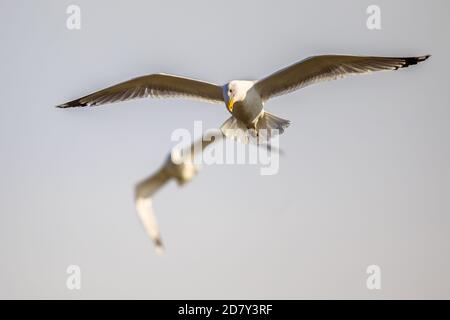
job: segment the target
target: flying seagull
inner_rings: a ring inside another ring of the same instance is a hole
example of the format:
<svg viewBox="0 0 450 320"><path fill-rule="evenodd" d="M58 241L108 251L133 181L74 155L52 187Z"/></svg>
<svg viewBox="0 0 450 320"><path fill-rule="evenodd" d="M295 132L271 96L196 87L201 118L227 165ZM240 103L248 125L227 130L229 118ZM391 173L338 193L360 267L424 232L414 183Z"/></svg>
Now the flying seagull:
<svg viewBox="0 0 450 320"><path fill-rule="evenodd" d="M174 150L167 158L163 166L158 171L141 182L136 185L135 192L135 203L138 216L148 235L154 243L158 254L162 254L164 250L159 229L152 205L152 199L155 193L167 183L170 179L175 179L179 185L183 185L192 180L198 172L198 168L194 162L195 158L199 152L203 152L207 146L216 141L218 137L221 138L222 134L214 135L214 139L206 139L203 137L191 144L191 146L182 151Z"/></svg>
<svg viewBox="0 0 450 320"><path fill-rule="evenodd" d="M193 143L187 148L181 151L173 150L166 159L165 163L159 170L136 185L135 190L135 204L139 219L143 225L146 232L155 245L156 252L161 255L164 251L164 247L161 238L160 232L152 204L155 193L165 185L169 181L173 179L181 186L191 181L198 174L198 169L194 159L210 145L226 137L222 132L216 130L205 134L204 136ZM258 144L259 147L264 147L270 150L272 149L281 155L285 153L278 148L273 146L269 143Z"/></svg>
<svg viewBox="0 0 450 320"><path fill-rule="evenodd" d="M289 125L290 121L278 117L264 110L264 103L271 98L294 91L314 83L337 79L354 74L361 74L386 70L396 70L410 66L428 59L430 55L415 57L383 57L336 55L323 55L310 57L278 71L258 81L234 80L222 86L189 78L165 74L152 74L132 79L57 106L61 108L94 106L137 98L154 97L162 98L171 97L182 97L198 99L214 103L224 103L231 116L221 127L223 133L230 137L239 137L243 131L258 135L261 129L265 129L265 133L269 137L277 133L281 134Z"/></svg>

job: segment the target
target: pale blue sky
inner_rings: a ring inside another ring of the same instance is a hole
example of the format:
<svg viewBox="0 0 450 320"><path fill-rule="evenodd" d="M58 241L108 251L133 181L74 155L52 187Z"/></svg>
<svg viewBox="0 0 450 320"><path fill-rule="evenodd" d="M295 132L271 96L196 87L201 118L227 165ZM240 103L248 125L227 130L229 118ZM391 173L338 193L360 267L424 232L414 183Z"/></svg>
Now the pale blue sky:
<svg viewBox="0 0 450 320"><path fill-rule="evenodd" d="M0 298L446 298L450 298L450 196L450 142L448 77L450 70L448 32L450 28L449 1L376 1L382 11L382 31L369 31L366 27L366 8L374 1L122 1L24 1L0 0L1 81L0 88ZM337 53L400 56L434 54L425 64L397 72L355 77L310 87L268 102L266 109L293 122L279 141L286 155L280 159L280 173L273 176L260 176L258 166L207 166L193 182L182 189L172 183L159 193L154 203L167 249L165 257L157 256L138 222L133 205L133 184L158 169L172 145L170 135L175 128L193 129L194 120L203 120L205 128L217 127L229 116L224 106L181 100L142 100L96 108L60 110L52 106L132 77L155 72L173 73L223 84L232 79L257 79L311 54ZM382 291L366 290L366 266L377 263L382 269ZM78 32L66 29L66 7L72 3L81 6L82 28ZM66 287L66 268L73 263L82 269L82 290L70 292Z"/></svg>

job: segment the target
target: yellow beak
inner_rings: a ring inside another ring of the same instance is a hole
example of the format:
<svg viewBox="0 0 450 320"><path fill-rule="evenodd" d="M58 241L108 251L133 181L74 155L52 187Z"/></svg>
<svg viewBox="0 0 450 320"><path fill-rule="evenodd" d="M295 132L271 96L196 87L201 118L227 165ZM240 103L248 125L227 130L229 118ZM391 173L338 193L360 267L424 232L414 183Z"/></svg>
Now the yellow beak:
<svg viewBox="0 0 450 320"><path fill-rule="evenodd" d="M230 112L234 111L233 110L234 101L231 97L228 102L228 103L227 107Z"/></svg>

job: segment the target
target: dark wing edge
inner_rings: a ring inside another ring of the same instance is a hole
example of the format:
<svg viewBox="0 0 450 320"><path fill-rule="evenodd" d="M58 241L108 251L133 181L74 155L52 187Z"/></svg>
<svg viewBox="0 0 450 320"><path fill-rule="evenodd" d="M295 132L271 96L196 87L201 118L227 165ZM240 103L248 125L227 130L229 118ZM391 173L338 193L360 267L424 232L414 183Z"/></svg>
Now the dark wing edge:
<svg viewBox="0 0 450 320"><path fill-rule="evenodd" d="M95 106L111 103L139 98L144 98L148 97L155 98L167 98L171 97L178 98L188 98L206 101L212 103L223 103L222 87L214 84L193 79L171 75L163 74L154 74L140 77L139 77L117 84L104 89L82 97L56 106L60 108Z"/></svg>

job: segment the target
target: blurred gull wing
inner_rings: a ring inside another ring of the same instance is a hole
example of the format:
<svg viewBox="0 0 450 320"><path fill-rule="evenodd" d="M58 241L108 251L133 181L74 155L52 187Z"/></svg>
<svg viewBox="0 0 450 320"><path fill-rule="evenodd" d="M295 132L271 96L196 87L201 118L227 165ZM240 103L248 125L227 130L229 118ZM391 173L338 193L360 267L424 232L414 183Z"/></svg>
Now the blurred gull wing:
<svg viewBox="0 0 450 320"><path fill-rule="evenodd" d="M94 106L140 98L152 97L153 98L162 98L177 97L190 98L207 101L213 103L223 103L222 87L217 85L202 81L178 76L163 74L153 74L132 79L93 93L83 97L57 106L61 108Z"/></svg>
<svg viewBox="0 0 450 320"><path fill-rule="evenodd" d="M198 154L203 152L210 144L215 143L222 139L228 139L221 130L212 130L204 135L203 134L203 139L199 139L190 146L190 147L185 149L183 155L190 151L190 158L192 162L194 159ZM273 150L281 155L284 155L284 151L278 147L272 145L269 141L266 141L262 143L257 143L256 146L262 148L266 148L269 152Z"/></svg>
<svg viewBox="0 0 450 320"><path fill-rule="evenodd" d="M221 139L225 138L221 130L210 130L212 131L208 132L198 139L188 147L185 151L189 152L190 156L190 160L193 161L196 156L201 153L211 144L217 142Z"/></svg>
<svg viewBox="0 0 450 320"><path fill-rule="evenodd" d="M262 97L263 101L276 96L288 93L314 83L342 78L348 75L357 74L363 74L376 71L389 70L395 70L417 64L429 58L429 55L417 57L395 58L397 57L377 57L338 55L324 55L320 56L313 56L278 71L259 81L255 85L256 89Z"/></svg>
<svg viewBox="0 0 450 320"><path fill-rule="evenodd" d="M162 254L164 250L156 218L152 204L152 197L156 191L158 191L171 177L167 170L167 165L165 165L157 172L138 184L135 189L135 203L138 216L145 229L146 232L155 244L157 253Z"/></svg>

